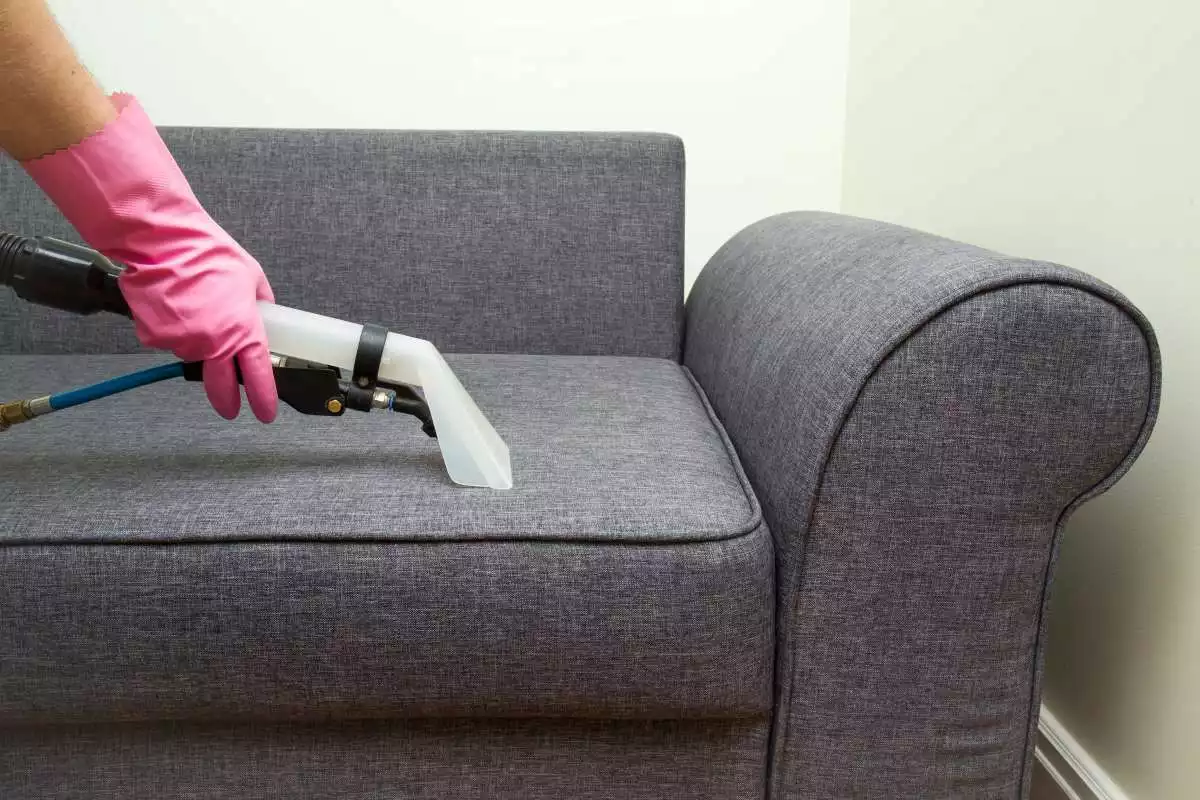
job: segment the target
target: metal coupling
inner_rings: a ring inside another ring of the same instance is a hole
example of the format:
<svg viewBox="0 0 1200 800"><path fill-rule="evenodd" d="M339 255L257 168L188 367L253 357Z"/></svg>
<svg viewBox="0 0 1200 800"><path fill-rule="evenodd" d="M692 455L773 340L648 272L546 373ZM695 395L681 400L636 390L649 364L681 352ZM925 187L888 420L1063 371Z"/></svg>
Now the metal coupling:
<svg viewBox="0 0 1200 800"><path fill-rule="evenodd" d="M14 401L0 405L0 433L14 425L28 421L53 411L50 405L50 395L36 398Z"/></svg>
<svg viewBox="0 0 1200 800"><path fill-rule="evenodd" d="M0 432L5 431L12 426L33 419L35 415L32 411L29 400L17 400L0 405Z"/></svg>
<svg viewBox="0 0 1200 800"><path fill-rule="evenodd" d="M377 390L373 393L372 402L373 408L382 410L391 409L395 397L395 393L387 390Z"/></svg>

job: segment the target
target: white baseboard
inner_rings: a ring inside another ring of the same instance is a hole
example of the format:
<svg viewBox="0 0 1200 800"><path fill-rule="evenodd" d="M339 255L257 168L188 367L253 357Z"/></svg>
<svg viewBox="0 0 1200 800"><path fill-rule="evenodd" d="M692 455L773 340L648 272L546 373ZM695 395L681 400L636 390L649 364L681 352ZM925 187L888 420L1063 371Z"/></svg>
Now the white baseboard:
<svg viewBox="0 0 1200 800"><path fill-rule="evenodd" d="M1070 800L1132 800L1113 780L1043 704L1039 718L1039 734L1035 752L1037 759L1060 787Z"/></svg>

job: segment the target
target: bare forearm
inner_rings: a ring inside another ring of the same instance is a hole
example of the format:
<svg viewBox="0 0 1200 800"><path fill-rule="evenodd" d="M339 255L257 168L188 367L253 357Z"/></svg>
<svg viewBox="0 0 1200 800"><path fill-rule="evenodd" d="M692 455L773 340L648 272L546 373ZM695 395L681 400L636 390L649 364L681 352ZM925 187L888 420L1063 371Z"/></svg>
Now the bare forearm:
<svg viewBox="0 0 1200 800"><path fill-rule="evenodd" d="M31 159L74 144L102 128L116 116L113 106L98 84L81 63L43 0L0 0L0 148L18 160Z"/></svg>

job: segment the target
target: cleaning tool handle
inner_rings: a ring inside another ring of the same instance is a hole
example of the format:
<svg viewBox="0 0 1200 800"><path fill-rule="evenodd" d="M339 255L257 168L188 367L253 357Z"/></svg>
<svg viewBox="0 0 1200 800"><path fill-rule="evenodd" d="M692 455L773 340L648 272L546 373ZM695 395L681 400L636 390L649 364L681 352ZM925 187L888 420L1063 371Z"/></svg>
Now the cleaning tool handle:
<svg viewBox="0 0 1200 800"><path fill-rule="evenodd" d="M29 302L87 316L102 311L132 316L118 283L118 278L124 270L123 266L112 262L92 249L48 237L30 237L0 233L0 285L10 286L19 297Z"/></svg>

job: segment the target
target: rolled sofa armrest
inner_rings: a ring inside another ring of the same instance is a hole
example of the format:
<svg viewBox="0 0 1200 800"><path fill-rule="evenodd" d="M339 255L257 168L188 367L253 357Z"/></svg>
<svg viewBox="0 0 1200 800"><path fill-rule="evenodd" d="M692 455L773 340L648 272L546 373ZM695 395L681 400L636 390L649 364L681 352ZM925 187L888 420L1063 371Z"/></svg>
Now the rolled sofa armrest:
<svg viewBox="0 0 1200 800"><path fill-rule="evenodd" d="M1108 488L1128 469L1150 434L1159 399L1159 353L1147 320L1118 292L1086 274L1057 265L1013 258L900 227L832 214L804 212L770 217L737 234L706 265L688 299L684 360L729 432L773 532L778 563L777 692L769 785L771 798L890 797L1018 797L1028 784L1038 705L1046 591L1063 523L1074 507Z"/></svg>

